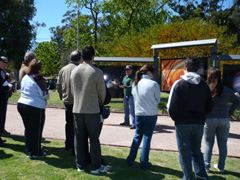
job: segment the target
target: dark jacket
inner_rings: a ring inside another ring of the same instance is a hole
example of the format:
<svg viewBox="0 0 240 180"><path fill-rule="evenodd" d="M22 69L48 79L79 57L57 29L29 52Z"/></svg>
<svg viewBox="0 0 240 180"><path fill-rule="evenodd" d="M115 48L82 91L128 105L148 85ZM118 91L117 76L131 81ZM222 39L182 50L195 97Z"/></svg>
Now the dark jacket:
<svg viewBox="0 0 240 180"><path fill-rule="evenodd" d="M213 98L213 109L207 116L207 118L229 118L234 112L239 105L240 103L239 97L237 97L231 89L225 86L224 87L222 94ZM229 107L228 105L229 101L231 105Z"/></svg>
<svg viewBox="0 0 240 180"><path fill-rule="evenodd" d="M208 114L212 109L212 101L211 92L208 86L205 82L201 80L201 78L198 74L190 72L182 76L181 75L181 79L175 82L172 87L171 90L167 106L170 117L175 121L175 124L199 124L203 125L206 119L206 114Z"/></svg>
<svg viewBox="0 0 240 180"><path fill-rule="evenodd" d="M1 93L6 94L7 94L9 90L9 86L3 86L4 83L7 79L6 78L4 79L3 80L2 73L6 73L0 68L0 93L3 94Z"/></svg>

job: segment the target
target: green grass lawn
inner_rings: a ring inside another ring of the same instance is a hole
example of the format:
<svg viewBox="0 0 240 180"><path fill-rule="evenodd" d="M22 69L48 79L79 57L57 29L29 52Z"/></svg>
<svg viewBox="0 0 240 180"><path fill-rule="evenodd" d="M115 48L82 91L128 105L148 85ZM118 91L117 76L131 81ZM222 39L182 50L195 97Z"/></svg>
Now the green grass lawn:
<svg viewBox="0 0 240 180"><path fill-rule="evenodd" d="M153 165L148 171L143 171L140 169L139 158L139 153L133 166L126 166L126 158L129 152L129 148L102 146L102 153L105 159L109 164L111 168L109 172L98 175L90 175L90 166L86 167L86 172L78 172L75 167L75 158L71 155L71 151L64 150L64 142L59 140L52 140L46 139L43 143L44 148L48 155L44 158L33 160L28 159L25 154L24 139L22 136L12 136L5 138L8 144L5 148L0 148L0 179L5 180L19 180L60 180L64 179L71 180L79 179L84 180L97 180L95 179L104 180L149 180L162 179L171 180L182 179L182 172L178 160L178 153L162 151L156 151L152 150L150 153L150 161ZM219 173L213 169L209 174L210 179L219 180L237 180L240 176L240 159L234 158L227 158L225 171L224 175ZM217 162L217 156L213 156L212 162Z"/></svg>

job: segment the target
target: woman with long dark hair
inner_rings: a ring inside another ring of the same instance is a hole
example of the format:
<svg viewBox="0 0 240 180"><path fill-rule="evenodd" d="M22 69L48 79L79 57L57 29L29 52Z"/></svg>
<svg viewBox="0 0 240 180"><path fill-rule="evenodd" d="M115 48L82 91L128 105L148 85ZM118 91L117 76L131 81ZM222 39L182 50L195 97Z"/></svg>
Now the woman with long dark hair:
<svg viewBox="0 0 240 180"><path fill-rule="evenodd" d="M136 72L135 80L132 88L132 92L134 101L136 121L136 130L131 147L130 153L127 159L127 164L132 165L137 155L138 149L143 137L143 144L140 161L141 163L141 167L143 170L147 169L152 165L149 163L149 159L150 145L153 132L157 119L158 110L157 105L160 101L160 89L158 83L152 80L153 76L154 70L153 66L149 65L144 65L141 69Z"/></svg>
<svg viewBox="0 0 240 180"><path fill-rule="evenodd" d="M17 108L22 118L24 124L25 130L24 134L25 136L25 144L27 155L30 159L42 157L46 155L42 150L41 146L42 134L44 124L45 120L45 109L49 95L48 90L46 86L45 80L41 74L42 70L42 64L40 60L33 59L30 63L28 67L27 73L22 80L21 85L21 96L18 102Z"/></svg>
<svg viewBox="0 0 240 180"><path fill-rule="evenodd" d="M214 168L215 168L220 172L224 172L225 162L227 155L227 142L230 126L230 117L238 106L240 102L238 98L231 89L223 85L221 78L221 73L218 69L214 68L209 70L207 81L207 83L212 93L213 103L213 110L207 115L207 119L205 123L204 131L205 145L204 159L206 171L210 171L209 170L211 166L212 148L213 150L215 136L217 137L217 141L219 150L219 159L217 164L214 164ZM228 107L228 102L232 103L230 107Z"/></svg>

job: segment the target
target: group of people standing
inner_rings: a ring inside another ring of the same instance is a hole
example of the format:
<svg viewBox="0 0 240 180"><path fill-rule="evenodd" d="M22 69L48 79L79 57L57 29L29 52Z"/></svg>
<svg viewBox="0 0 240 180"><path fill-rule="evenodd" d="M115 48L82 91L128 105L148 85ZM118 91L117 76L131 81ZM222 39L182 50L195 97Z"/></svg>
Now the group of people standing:
<svg viewBox="0 0 240 180"><path fill-rule="evenodd" d="M84 172L87 164L91 161L92 168L91 173L95 174L101 172L105 172L109 170L109 168L103 160L101 156L101 149L99 141L99 136L101 128L101 112L99 104L105 104L108 93L103 77L103 72L93 65L95 52L92 46L85 46L82 50L82 62L81 59L81 53L77 51L72 52L70 58L71 62L60 70L57 83L57 90L65 105L66 113L66 138L65 147L66 149L74 147L76 156L76 165L79 172ZM136 157L139 146L144 135L144 147L142 153L141 169L147 169L150 165L148 159L150 148L150 143L153 131L157 118L157 105L160 100L160 92L159 85L154 81L152 81L154 69L151 65L145 65L136 73L137 77L134 83L134 76L132 73L133 70L131 65L127 65L125 68L126 75L120 84L114 83L124 90L124 101L125 121L119 125L129 125L129 108L133 122L131 128L132 129L136 129L136 134L133 140L131 151L128 160L128 164L131 165ZM73 142L72 130L67 130L74 127L75 136L74 145ZM88 137L90 141L90 154L88 150ZM73 114L71 116L68 112ZM67 124L69 124L69 129Z"/></svg>
<svg viewBox="0 0 240 180"><path fill-rule="evenodd" d="M198 179L208 179L207 173L211 166L211 159L215 136L217 136L219 151L219 162L213 166L221 172L224 172L225 162L227 155L227 142L230 126L229 119L239 105L240 101L233 91L222 84L220 71L215 68L209 70L207 82L203 81L197 72L201 63L197 57L188 57L185 62L185 74L173 84L170 93L167 106L169 114L175 123L176 136L179 154L179 160L184 174L183 179L189 180L194 179L192 169L192 163L195 171L195 177ZM87 165L91 162L91 174L97 174L101 172L106 172L110 169L104 161L101 155L101 149L99 137L103 120L101 106L110 102L109 93L103 78L103 72L94 65L95 49L91 46L85 46L81 51L73 51L70 55L70 62L59 71L57 83L57 89L60 98L63 102L65 106L65 113L66 121L65 132L66 136L65 149L71 149L76 158L76 167L79 172L84 172ZM160 89L158 83L153 80L154 68L150 65L144 65L137 71L135 77L132 73L132 66L128 64L125 68L126 75L121 83L111 82L122 88L124 93L124 102L125 120L119 125L129 125L129 106L132 120L132 124L131 129L136 129L129 154L127 158L127 164L131 167L136 158L139 147L143 138L143 144L140 161L142 170L150 168L149 156L151 140L157 120L158 109L157 106L160 101ZM21 94L17 107L23 121L25 129L24 133L27 156L32 159L46 156L41 145L42 135L45 119L45 110L49 96L45 81L41 73L43 67L41 61L37 60L36 55L32 52L28 52L25 56L20 72ZM7 97L7 92L11 90L11 86L6 77L4 71L6 61L1 56L0 61L0 70L1 74L0 79L1 86L0 90L1 116L3 109L5 112ZM205 140L205 148L204 157L201 151L201 143L203 135ZM4 128L1 120L0 134ZM228 108L228 102L232 102L230 108ZM4 142L0 137L0 145ZM89 150L88 139L90 142L90 152Z"/></svg>
<svg viewBox="0 0 240 180"><path fill-rule="evenodd" d="M217 136L219 151L219 160L217 164L214 164L214 168L221 172L224 172L225 162L227 155L227 142L230 125L229 119L240 102L239 98L234 94L232 90L223 85L221 81L221 74L219 70L215 68L209 70L207 79L207 83L203 81L197 72L201 63L197 57L188 57L185 62L185 73L179 80L175 81L171 89L167 106L169 114L175 123L175 127L177 143L179 154L179 161L183 171L184 176L183 177L184 180L190 180L194 179L192 170L192 166L194 167L195 177L198 179L209 179L207 174L211 166L211 159L215 136ZM201 150L201 144L203 135L204 133L205 145L204 158ZM229 101L232 105L228 108Z"/></svg>
<svg viewBox="0 0 240 180"><path fill-rule="evenodd" d="M70 63L60 70L57 83L57 90L61 99L62 99L65 105L66 115L66 136L65 147L66 149L70 148L74 149L74 153L76 158L76 166L79 172L84 172L87 165L91 162L91 174L97 174L101 172L107 172L110 168L105 164L101 155L101 148L99 138L101 127L102 118L101 116L100 105L105 103L107 95L107 91L102 71L94 65L95 49L91 46L85 46L82 50L82 54L78 51L72 52L70 56ZM88 138L90 142L90 151L89 153Z"/></svg>

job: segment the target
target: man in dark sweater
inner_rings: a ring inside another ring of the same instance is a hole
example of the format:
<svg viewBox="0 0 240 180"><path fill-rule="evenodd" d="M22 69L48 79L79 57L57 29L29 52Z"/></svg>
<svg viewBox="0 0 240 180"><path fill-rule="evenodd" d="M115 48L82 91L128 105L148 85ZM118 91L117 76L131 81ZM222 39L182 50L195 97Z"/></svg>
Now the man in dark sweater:
<svg viewBox="0 0 240 180"><path fill-rule="evenodd" d="M8 98L8 94L10 90L11 92L12 86L7 80L8 79L5 70L8 64L8 61L6 57L0 57L0 143L0 147L2 147L6 145L5 142L6 141L1 138L2 134L3 135L5 123L6 117L7 106Z"/></svg>
<svg viewBox="0 0 240 180"><path fill-rule="evenodd" d="M196 73L199 68L200 62L197 57L188 57L185 62L185 74L178 80L172 86L167 106L169 114L172 119L175 123L176 136L179 154L179 159L184 175L183 179L186 180L194 179L192 171L192 161L194 166L195 174L196 179L208 179L205 169L204 163L203 156L201 152L201 142L203 134L204 124L206 119L206 115L212 110L212 99L210 90L207 84L201 79L200 75Z"/></svg>

